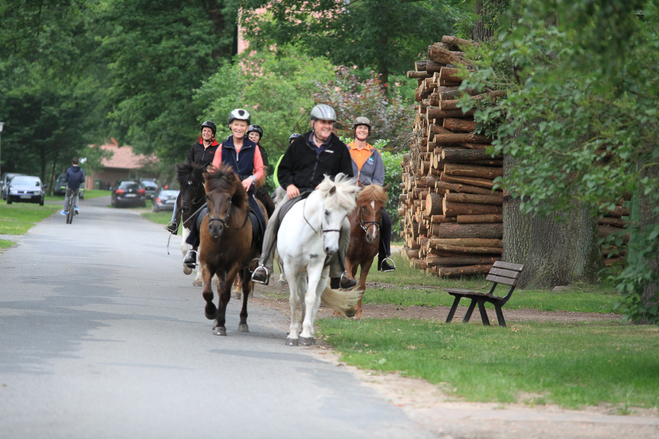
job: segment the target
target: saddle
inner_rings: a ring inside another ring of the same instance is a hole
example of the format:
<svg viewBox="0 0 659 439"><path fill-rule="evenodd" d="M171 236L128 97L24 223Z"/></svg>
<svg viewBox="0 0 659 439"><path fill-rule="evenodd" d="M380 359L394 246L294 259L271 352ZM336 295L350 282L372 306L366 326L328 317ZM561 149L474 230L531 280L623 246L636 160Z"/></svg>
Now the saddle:
<svg viewBox="0 0 659 439"><path fill-rule="evenodd" d="M251 222L252 226L252 244L251 248L260 251L261 250L266 227L261 221L258 215L252 210L251 206L248 211L248 217Z"/></svg>
<svg viewBox="0 0 659 439"><path fill-rule="evenodd" d="M292 199L290 199L283 204L280 210L279 217L280 222L291 208L298 202L308 198L312 191L307 191L300 193L300 195Z"/></svg>

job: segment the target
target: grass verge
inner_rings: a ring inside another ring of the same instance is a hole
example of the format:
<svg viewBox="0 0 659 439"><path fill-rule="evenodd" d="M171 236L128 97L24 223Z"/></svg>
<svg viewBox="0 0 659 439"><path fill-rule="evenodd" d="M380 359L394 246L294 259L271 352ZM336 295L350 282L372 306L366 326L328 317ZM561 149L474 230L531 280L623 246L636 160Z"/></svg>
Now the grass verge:
<svg viewBox="0 0 659 439"><path fill-rule="evenodd" d="M342 319L322 319L317 321L320 332L341 354L343 361L360 368L389 372L398 371L407 376L421 378L437 385L447 394L466 401L538 404L557 404L566 408L578 408L603 404L616 408L618 414L629 414L629 407L659 408L659 329L655 326L635 326L616 323L584 323L566 324L526 322L503 328L466 324L448 324L427 320L369 319L358 321Z"/></svg>
<svg viewBox="0 0 659 439"><path fill-rule="evenodd" d="M39 206L38 204L18 203L14 203L10 205L4 204L0 204L0 234L15 235L20 235L24 234L33 226L40 221L57 211L62 207L55 205L49 205Z"/></svg>
<svg viewBox="0 0 659 439"><path fill-rule="evenodd" d="M147 219L158 224L167 225L171 221L172 213L171 211L157 212L157 213L150 211L145 211L140 214ZM179 227L178 235L182 234L181 233L181 228Z"/></svg>
<svg viewBox="0 0 659 439"><path fill-rule="evenodd" d="M84 198L85 200L90 199L106 196L110 196L112 191L104 190L85 190ZM45 199L47 201L64 201L65 196L58 196L52 195L50 196L46 196Z"/></svg>
<svg viewBox="0 0 659 439"><path fill-rule="evenodd" d="M386 284L367 289L363 303L382 304L393 304L403 306L452 306L453 297L441 288L458 288L484 292L488 292L491 286L491 282L486 281L484 276L451 279L428 275L421 271L410 267L408 263L396 254L394 258L397 268L394 272L384 273L371 269L367 281ZM556 311L613 313L615 304L621 297L613 288L601 284L575 284L558 291L516 289L505 308L516 309L535 309L545 311ZM508 289L500 285L495 292L496 295L505 295ZM461 304L468 305L469 300L463 300Z"/></svg>

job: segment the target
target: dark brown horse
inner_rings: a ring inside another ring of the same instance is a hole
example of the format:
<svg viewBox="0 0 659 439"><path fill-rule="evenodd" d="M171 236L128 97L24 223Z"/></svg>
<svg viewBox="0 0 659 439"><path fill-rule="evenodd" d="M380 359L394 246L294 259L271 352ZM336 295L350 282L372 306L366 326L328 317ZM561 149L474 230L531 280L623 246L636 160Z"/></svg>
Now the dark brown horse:
<svg viewBox="0 0 659 439"><path fill-rule="evenodd" d="M250 262L260 254L260 246L252 246L252 224L248 217L248 209L247 194L242 185L240 180L230 167L224 165L219 168L211 168L204 174L206 195L208 207L208 214L204 216L200 226L200 242L199 255L203 284L203 296L206 302L205 314L208 319L215 319L214 331L215 335L226 335L225 320L226 308L231 296L231 285L238 274L241 278L243 289L242 294L243 304L240 316L239 332L248 332L247 317L247 303L250 291L253 287L249 271ZM211 280L216 273L220 279L218 291L219 303L217 308L213 302L213 294ZM260 206L264 216L267 217L264 206Z"/></svg>
<svg viewBox="0 0 659 439"><path fill-rule="evenodd" d="M373 184L364 187L358 196L356 210L347 216L351 225L350 242L346 260L346 271L354 278L359 267L361 267L359 281L355 289L365 291L366 279L374 258L378 254L380 238L380 223L383 209L387 202L388 198L387 192L389 185L384 187ZM362 312L362 297L360 297L356 306L355 318L361 318Z"/></svg>

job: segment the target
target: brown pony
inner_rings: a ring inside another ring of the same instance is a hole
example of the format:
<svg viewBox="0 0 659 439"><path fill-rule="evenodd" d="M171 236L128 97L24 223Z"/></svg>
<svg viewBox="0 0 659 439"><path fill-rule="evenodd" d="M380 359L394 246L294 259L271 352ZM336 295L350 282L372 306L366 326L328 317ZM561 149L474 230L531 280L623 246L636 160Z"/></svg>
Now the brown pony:
<svg viewBox="0 0 659 439"><path fill-rule="evenodd" d="M247 321L247 301L253 285L249 271L250 262L260 254L260 246L252 246L252 224L248 217L248 209L247 194L243 187L239 178L229 166L223 165L219 168L209 168L204 175L208 212L201 222L199 255L203 284L203 297L206 301L205 316L210 320L215 319L214 335L226 335L225 321L226 307L231 297L231 285L238 274L242 280L243 290L243 304L240 316L239 332L249 332ZM218 289L219 307L214 306L211 280L214 274L218 275L220 281ZM258 202L265 219L267 218L265 208Z"/></svg>
<svg viewBox="0 0 659 439"><path fill-rule="evenodd" d="M373 184L364 187L359 194L355 211L348 215L351 226L350 242L346 259L346 271L354 278L357 273L357 269L361 266L359 282L355 289L365 291L366 279L374 258L378 254L380 239L380 223L383 209L388 199L387 191L390 185L384 187ZM356 306L355 318L361 318L362 312L362 297L360 297Z"/></svg>

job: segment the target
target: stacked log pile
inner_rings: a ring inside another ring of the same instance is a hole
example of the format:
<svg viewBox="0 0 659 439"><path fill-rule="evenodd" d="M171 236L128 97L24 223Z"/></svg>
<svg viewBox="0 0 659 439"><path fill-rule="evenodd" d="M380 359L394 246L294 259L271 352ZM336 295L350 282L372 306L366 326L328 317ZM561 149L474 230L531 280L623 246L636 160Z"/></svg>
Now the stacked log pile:
<svg viewBox="0 0 659 439"><path fill-rule="evenodd" d="M410 145L410 151L403 159L403 176L400 215L405 248L403 252L412 265L437 275L445 277L487 273L494 262L500 259L503 247L502 240L503 229L502 214L503 195L501 191L493 191L494 179L503 175L503 158L490 156L485 150L491 143L491 139L474 133L476 126L471 111L466 113L456 106L463 92L469 94L474 101L501 97L501 92L491 91L479 94L472 90L459 91L462 80L458 74L459 66L468 66L459 47L474 43L445 35L440 43L433 44L428 50L428 60L417 62L414 71L408 72L408 77L418 79L418 85L415 96L418 103L413 136Z"/></svg>
<svg viewBox="0 0 659 439"><path fill-rule="evenodd" d="M630 214L630 209L624 206L624 201L628 201L632 197L626 197L620 199L613 210L608 211L602 217L598 218L598 229L600 238L606 238L613 234L622 234L622 242L620 246L605 242L601 247L605 265L610 266L617 263L622 262L626 254L626 245L629 240L629 234L624 232L626 221L623 217L628 217Z"/></svg>

